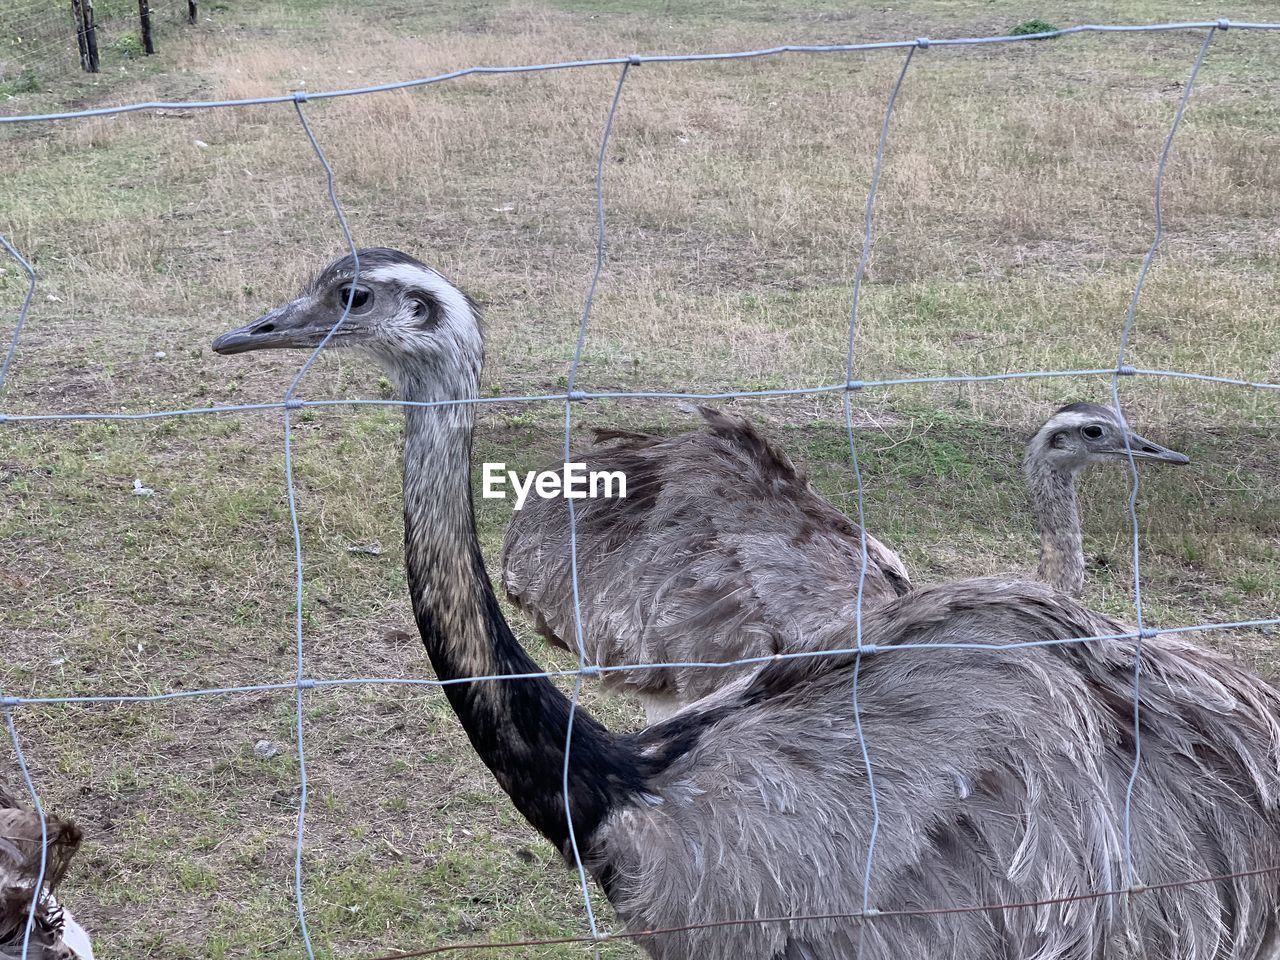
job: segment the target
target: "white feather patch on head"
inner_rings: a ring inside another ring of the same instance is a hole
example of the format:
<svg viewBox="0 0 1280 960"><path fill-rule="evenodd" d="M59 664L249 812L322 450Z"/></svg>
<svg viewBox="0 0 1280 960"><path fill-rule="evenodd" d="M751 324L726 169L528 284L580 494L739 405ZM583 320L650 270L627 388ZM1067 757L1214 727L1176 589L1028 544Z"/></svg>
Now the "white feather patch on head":
<svg viewBox="0 0 1280 960"><path fill-rule="evenodd" d="M1087 424L1097 422L1099 417L1074 411L1070 411L1054 415L1045 425L1045 428L1057 430L1083 426Z"/></svg>
<svg viewBox="0 0 1280 960"><path fill-rule="evenodd" d="M1033 435L1030 445L1043 444L1048 442L1049 438L1060 431L1078 429L1090 424L1109 421L1118 427L1118 422L1110 411L1102 407L1097 410L1084 411L1080 410L1066 410L1055 413Z"/></svg>
<svg viewBox="0 0 1280 960"><path fill-rule="evenodd" d="M425 292L438 302L451 321L458 321L473 317L473 312L464 294L455 286L434 270L409 264L395 264L375 268L362 275L372 282L395 282L407 287Z"/></svg>
<svg viewBox="0 0 1280 960"><path fill-rule="evenodd" d="M371 282L389 282L427 294L440 308L439 322L432 334L434 339L452 339L465 354L478 356L482 350L482 339L477 315L469 298L448 280L432 269L412 264L392 264L372 268L362 275ZM416 339L421 333L415 326L410 332L410 337Z"/></svg>

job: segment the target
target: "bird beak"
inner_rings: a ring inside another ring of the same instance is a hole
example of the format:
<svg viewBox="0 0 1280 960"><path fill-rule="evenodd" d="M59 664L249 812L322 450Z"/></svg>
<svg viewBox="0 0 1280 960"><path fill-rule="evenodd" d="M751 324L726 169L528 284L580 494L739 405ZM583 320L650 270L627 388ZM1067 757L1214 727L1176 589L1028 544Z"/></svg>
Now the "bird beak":
<svg viewBox="0 0 1280 960"><path fill-rule="evenodd" d="M1185 465L1190 462L1189 458L1183 454L1155 443L1131 431L1128 434L1129 451L1135 459L1150 460L1175 465ZM1120 444L1114 452L1118 456L1123 457L1127 454L1124 445Z"/></svg>
<svg viewBox="0 0 1280 960"><path fill-rule="evenodd" d="M224 334L214 340L212 347L217 354L229 355L264 349L301 348L315 349L332 329L332 321L326 310L324 319L316 316L317 312L307 297L291 302L242 327ZM343 322L341 332L349 332L350 320Z"/></svg>

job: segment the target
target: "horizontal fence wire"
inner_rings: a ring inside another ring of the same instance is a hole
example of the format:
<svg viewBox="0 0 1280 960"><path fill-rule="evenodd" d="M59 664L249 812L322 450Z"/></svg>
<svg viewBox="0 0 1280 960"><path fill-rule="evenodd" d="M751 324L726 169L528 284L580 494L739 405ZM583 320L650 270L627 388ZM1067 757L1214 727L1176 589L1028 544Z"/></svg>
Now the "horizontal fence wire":
<svg viewBox="0 0 1280 960"><path fill-rule="evenodd" d="M1119 369L1109 367L974 375L960 374L882 379L802 387L711 392L677 391L579 391L530 395L503 395L427 401L409 401L392 398L341 398L310 400L301 399L144 412L80 412L0 415L0 422L31 423L66 421L140 421L199 415L349 406L412 407L435 407L502 404L562 403L567 401L672 399L677 400L727 400L828 394L894 387L1085 377L1136 376L1189 380L1268 391L1280 390L1280 383L1247 380L1182 371L1126 367Z"/></svg>
<svg viewBox="0 0 1280 960"><path fill-rule="evenodd" d="M1125 359L1145 279L1163 237L1162 186L1175 136L1214 36L1225 30L1275 31L1280 24L1221 20L1117 26L1091 24L1027 35L905 40L853 44L789 45L722 53L630 56L512 66L476 66L428 77L350 89L235 100L137 103L77 111L0 117L0 124L64 121L149 110L233 108L269 104L291 104L310 147L325 173L328 199L359 276L357 248L337 194L335 174L305 115L303 103L421 87L468 76L520 74L584 68L619 68L618 79L603 128L596 167L596 260L581 316L566 391L559 393L421 402L388 399L301 399L296 395L305 376L350 311L351 299L321 345L311 352L279 401L141 412L0 413L0 423L17 426L82 421L141 421L183 416L235 414L283 411L285 474L294 557L294 626L295 670L292 680L154 693L17 696L0 689L0 704L16 759L47 838L47 823L14 717L17 708L54 705L83 706L165 703L192 698L282 693L293 694L300 781L293 878L294 901L307 958L314 958L303 893L303 864L307 787L304 744L304 694L318 689L359 686L445 687L450 685L552 678L573 679L574 687L566 746L564 804L569 812L568 766L581 680L620 671L733 668L809 658L853 658L853 716L870 789L873 822L880 820L869 747L863 735L857 699L857 680L863 657L913 651L964 650L1000 653L1026 648L1128 640L1135 644L1133 716L1138 734L1124 812L1125 884L1117 889L1029 902L899 909L871 907L870 888L875 850L875 828L869 841L862 886L862 910L855 913L736 918L644 931L600 931L576 839L570 835L591 934L582 936L444 945L384 957L420 957L467 949L494 949L563 944L600 944L705 928L826 919L868 921L876 918L1023 909L1280 873L1280 866L1255 866L1232 873L1146 885L1132 874L1131 795L1141 764L1140 686L1143 642L1160 636L1277 627L1280 617L1151 627L1143 616L1137 478L1132 450L1128 450L1131 483L1129 497L1135 617L1134 629L1105 635L1004 643L866 644L862 635L862 604L867 566L864 495L852 420L852 395L863 390L919 385L1079 377L1108 377L1114 410L1120 415L1119 382L1135 376L1183 380L1266 391L1280 390L1280 384L1185 371L1133 367ZM578 666L573 669L439 679L407 677L351 677L324 679L307 676L304 652L304 568L291 447L291 413L302 409L345 406L426 407L475 404L563 403L566 462L575 401L657 399L718 400L841 394L857 495L860 551L852 645L837 649L802 651L711 662L698 660L618 666L589 665L582 637L575 508L569 498L571 568ZM854 377L859 296L871 248L874 205L895 103L916 53L932 47L968 47L1089 34L1109 35L1176 31L1204 33L1157 163L1154 199L1155 229L1126 312L1115 367L858 380ZM629 69L648 63L683 63L746 60L789 54L835 54L887 50L907 51L885 109L864 213L862 246L852 292L845 382L783 389L710 392L654 391L584 391L575 388L594 295L606 261L604 175L609 139ZM0 243L29 279L0 371L1 399L37 285L37 272L6 237ZM33 899L22 953L25 958L36 906Z"/></svg>
<svg viewBox="0 0 1280 960"><path fill-rule="evenodd" d="M511 66L475 66L422 78L369 86L311 93L299 92L265 97L209 101L145 102L77 111L0 117L0 124L64 120L150 110L179 109L186 110L274 104L302 100L320 100L415 88L469 76L522 74L631 64L711 62L753 59L789 54L843 53L903 49L910 47L965 47L1042 40L1087 33L1124 34L1216 29L1271 31L1280 29L1280 23L1222 20L1140 25L1104 25L1090 24L1033 34L980 37L903 40L848 44L806 45L783 45L753 50L716 53L666 55L639 55Z"/></svg>
<svg viewBox="0 0 1280 960"><path fill-rule="evenodd" d="M580 936L497 942L474 941L467 943L447 944L415 951L381 955L370 960L406 960L474 949L504 949L537 946L598 943L611 940L625 941L691 931L697 929L720 929L732 927L795 922L799 920L851 920L860 922L882 918L902 918L1030 909L1098 900L1148 892L1186 888L1203 884L1280 874L1280 864L1205 877L1155 884L1142 888L1121 889L1028 901L913 909L879 910L872 909L856 912L812 914L730 919L637 931L618 931L599 938Z"/></svg>
<svg viewBox="0 0 1280 960"><path fill-rule="evenodd" d="M1015 650L1139 639L1136 631L1000 644L962 643L908 643L884 645L866 644L849 647L775 654L722 661L693 660L610 666L591 665L567 669L457 677L444 680L412 677L377 677L306 678L295 680L171 691L149 694L98 694L55 696L0 696L0 708L27 706L150 703L218 696L356 686L446 687L464 684L542 679L572 679L576 677L597 677L618 672L682 669L726 669L805 659L848 658L861 653L868 656L929 650L1009 652ZM1144 627L1143 639L1219 631L1252 630L1280 627L1280 617L1245 621L1215 622L1160 628Z"/></svg>

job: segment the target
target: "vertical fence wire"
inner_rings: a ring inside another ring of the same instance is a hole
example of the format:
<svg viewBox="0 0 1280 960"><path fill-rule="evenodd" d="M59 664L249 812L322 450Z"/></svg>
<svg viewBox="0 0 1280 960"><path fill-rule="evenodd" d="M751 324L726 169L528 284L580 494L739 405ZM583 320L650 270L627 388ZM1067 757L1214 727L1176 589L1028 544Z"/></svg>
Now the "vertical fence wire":
<svg viewBox="0 0 1280 960"><path fill-rule="evenodd" d="M605 259L606 225L604 199L604 170L609 142L620 99L631 63L622 64L602 132L595 170L595 198L596 230L595 261L584 302L568 377L564 407L564 431L563 454L566 476L571 455L572 405L586 334L598 284L603 271ZM574 725L579 704L583 676L588 668L583 634L577 548L576 512L573 498L566 497L570 538L570 565L576 646L579 669L574 681L566 732L563 774L563 799L570 843L597 956L599 951L599 932L572 815L569 787L570 759Z"/></svg>
<svg viewBox="0 0 1280 960"><path fill-rule="evenodd" d="M294 693L295 705L295 736L298 754L299 784L299 800L296 820L293 881L295 908L306 953L309 960L314 960L314 951L306 918L302 885L302 866L306 812L309 791L304 744L304 687L305 675L303 633L303 560L295 490L291 435L292 431L290 411L286 409L283 414L284 446L284 468L289 511L295 573L295 593L294 604L296 677Z"/></svg>
<svg viewBox="0 0 1280 960"><path fill-rule="evenodd" d="M28 278L27 288L19 309L19 314L2 362L0 362L0 397L2 397L8 374L15 356L18 344L28 316L37 285L37 275L33 266L21 254L13 243L5 235L0 235L0 244L18 264Z"/></svg>
<svg viewBox="0 0 1280 960"><path fill-rule="evenodd" d="M30 942L43 892L48 856L48 821L26 760L14 719L12 706L6 705L3 709L6 724L16 760L29 796L40 823L41 843L39 866L32 889L32 899L26 912L20 960L26 960L29 956Z"/></svg>
<svg viewBox="0 0 1280 960"><path fill-rule="evenodd" d="M855 650L851 696L854 723L867 780L872 819L862 880L862 909L865 916L870 910L870 891L875 850L880 828L880 812L873 767L864 733L859 699L861 670L864 651L862 628L863 604L868 561L864 489L855 440L851 396L855 388L856 335L862 287L872 248L875 202L882 172L884 155L895 106L916 50L927 48L929 42L922 38L908 49L888 99L879 134L865 206L861 250L855 273L851 301L845 375L847 388L841 397L855 486L859 547L859 565L855 602ZM858 950L861 955L865 923L858 924Z"/></svg>
<svg viewBox="0 0 1280 960"><path fill-rule="evenodd" d="M353 275L348 288L348 295L341 314L320 342L306 359L291 381L284 398L286 411L288 410L304 377L349 316L356 296L356 285L360 275L359 255L349 224L336 192L334 172L308 121L301 105L309 99L305 93L295 93L293 103L297 118L316 157L322 166L325 175L327 196L339 224L345 244L353 261Z"/></svg>
<svg viewBox="0 0 1280 960"><path fill-rule="evenodd" d="M1131 554L1135 617L1137 632L1134 648L1133 696L1134 760L1126 786L1123 817L1124 883L1127 888L1135 885L1132 845L1132 801L1142 759L1141 692L1143 641L1151 632L1145 627L1140 566L1140 532L1137 506L1140 486L1139 474L1130 441L1127 422L1120 405L1119 380L1125 370L1126 355L1135 320L1137 308L1149 270L1163 239L1163 182L1173 142L1200 71L1218 27L1214 25L1206 32L1177 105L1173 120L1159 155L1154 186L1154 236L1141 264L1125 317L1117 356L1116 369L1111 378L1110 387L1113 409L1121 424L1130 476L1130 488L1127 505L1131 534Z"/></svg>
<svg viewBox="0 0 1280 960"><path fill-rule="evenodd" d="M359 270L358 253L346 218L336 192L333 170L310 125L302 108L306 96L298 94L293 101L295 112L309 144L325 173L328 198L337 218L345 242L353 261L353 277L348 289L347 301L340 316L297 371L285 393L283 415L284 445L284 468L294 557L295 579L294 605L296 685L294 692L300 791L296 827L294 869L294 893L296 913L308 960L314 960L314 951L306 916L303 894L303 860L305 823L309 790L304 747L304 690L309 686L305 674L304 639L304 577L302 543L298 513L293 459L291 410L296 403L295 394L303 378L348 316L355 296Z"/></svg>
<svg viewBox="0 0 1280 960"><path fill-rule="evenodd" d="M24 960L29 956L30 941L41 899L47 867L48 847L48 822L22 747L13 714L13 705L6 702L3 711L15 758L35 811L39 819L41 832L41 846L39 870L32 889L32 899L27 909L20 958ZM14 330L0 366L0 400L2 400L7 379L37 286L37 274L31 263L26 260L6 236L0 234L0 244L19 265L28 278L27 287L21 303ZM0 687L0 697L4 697L5 691ZM0 413L0 422L5 418Z"/></svg>

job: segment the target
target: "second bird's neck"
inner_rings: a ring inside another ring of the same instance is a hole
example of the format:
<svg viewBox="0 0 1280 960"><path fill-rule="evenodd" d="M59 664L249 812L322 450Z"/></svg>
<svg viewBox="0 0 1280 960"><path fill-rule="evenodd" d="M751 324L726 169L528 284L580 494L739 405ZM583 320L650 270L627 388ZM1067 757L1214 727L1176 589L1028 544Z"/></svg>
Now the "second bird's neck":
<svg viewBox="0 0 1280 960"><path fill-rule="evenodd" d="M448 682L465 678L535 674L542 672L517 641L504 618L488 577L474 524L470 480L470 456L473 408L468 405L407 407L404 474L406 562L414 612L426 649L439 679ZM567 857L571 856L564 800L570 703L548 678L447 683L443 689L475 749L523 815ZM591 835L612 809L640 791L636 764L628 750L581 709L573 717L573 737L568 752L568 793L572 804L574 831L585 858ZM454 399L434 384L400 383L404 400L422 402ZM474 384L464 384L457 395L475 397Z"/></svg>
<svg viewBox="0 0 1280 960"><path fill-rule="evenodd" d="M1041 550L1038 573L1040 579L1056 589L1077 598L1082 591L1085 572L1082 529L1076 490L1076 477L1071 474L1051 470L1031 462L1026 472L1032 505L1041 539Z"/></svg>

